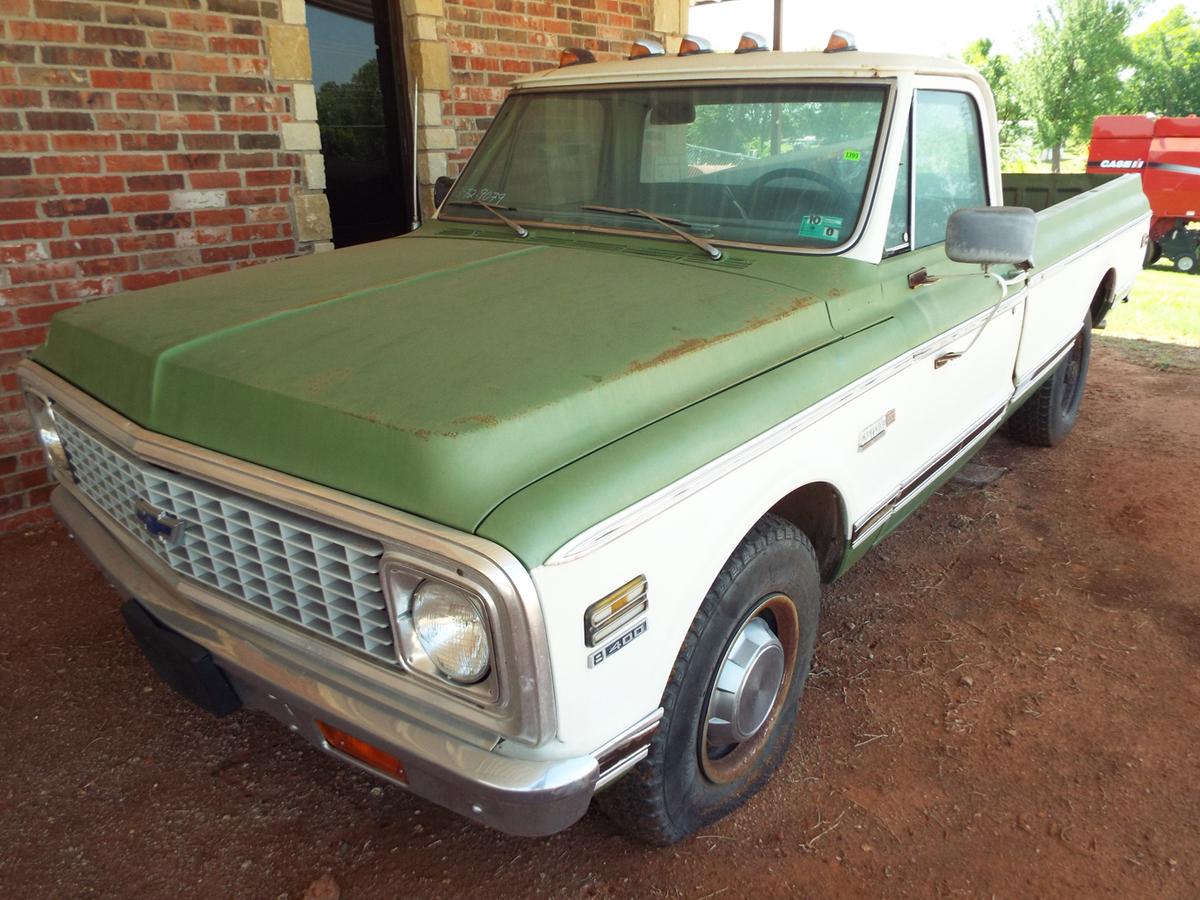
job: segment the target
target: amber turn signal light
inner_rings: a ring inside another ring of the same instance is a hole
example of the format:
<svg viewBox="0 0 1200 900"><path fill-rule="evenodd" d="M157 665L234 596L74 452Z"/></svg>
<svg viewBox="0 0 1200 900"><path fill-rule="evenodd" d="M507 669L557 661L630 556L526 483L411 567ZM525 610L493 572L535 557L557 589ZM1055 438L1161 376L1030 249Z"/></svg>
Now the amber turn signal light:
<svg viewBox="0 0 1200 900"><path fill-rule="evenodd" d="M854 36L849 32L842 30L835 30L831 34L824 52L829 53L852 51L857 49Z"/></svg>
<svg viewBox="0 0 1200 900"><path fill-rule="evenodd" d="M665 50L661 44L654 40L650 39L643 39L635 41L632 45L628 59L633 60L661 56L665 55Z"/></svg>
<svg viewBox="0 0 1200 900"><path fill-rule="evenodd" d="M594 54L589 50L582 48L573 48L565 48L560 52L559 61L559 67L566 67L579 64L595 62Z"/></svg>
<svg viewBox="0 0 1200 900"><path fill-rule="evenodd" d="M737 46L734 52L738 54L753 52L766 51L768 48L766 40L763 36L752 32L745 32L741 37Z"/></svg>
<svg viewBox="0 0 1200 900"><path fill-rule="evenodd" d="M685 35L682 40L678 52L678 56L682 57L713 52L710 42L701 37L690 35Z"/></svg>
<svg viewBox="0 0 1200 900"><path fill-rule="evenodd" d="M357 760L370 768L403 782L407 782L406 772L403 763L396 757L364 741L318 720L317 725L329 746Z"/></svg>

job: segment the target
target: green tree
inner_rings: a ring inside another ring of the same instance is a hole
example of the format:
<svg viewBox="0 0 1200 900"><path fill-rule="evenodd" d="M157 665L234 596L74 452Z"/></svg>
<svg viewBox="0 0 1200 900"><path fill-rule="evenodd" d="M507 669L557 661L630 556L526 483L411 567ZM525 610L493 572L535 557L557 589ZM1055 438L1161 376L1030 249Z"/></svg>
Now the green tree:
<svg viewBox="0 0 1200 900"><path fill-rule="evenodd" d="M382 99L377 60L371 59L360 67L347 82L328 81L320 85L316 95L323 152L328 159L373 160L385 157L385 134Z"/></svg>
<svg viewBox="0 0 1200 900"><path fill-rule="evenodd" d="M1183 116L1200 113L1200 24L1188 14L1184 6L1180 5L1170 10L1163 18L1149 25L1146 30L1133 36L1130 41L1133 58L1133 71L1126 83L1122 105L1124 111L1131 113L1153 113L1170 116Z"/></svg>
<svg viewBox="0 0 1200 900"><path fill-rule="evenodd" d="M1023 139L1027 130L1023 123L1028 117L1015 75L1015 66L1011 58L1004 54L992 54L993 43L990 39L981 38L972 42L963 52L963 61L978 70L988 82L994 95L1002 148L1007 147Z"/></svg>
<svg viewBox="0 0 1200 900"><path fill-rule="evenodd" d="M1036 121L1036 135L1039 145L1052 151L1052 171L1060 172L1063 146L1069 141L1087 139L1094 116L1117 111L1123 87L1119 73L1133 63L1132 53L1125 35L1134 14L1142 4L1141 0L1059 0L1039 16L1032 30L1032 45L1017 68L1020 89L1030 116Z"/></svg>

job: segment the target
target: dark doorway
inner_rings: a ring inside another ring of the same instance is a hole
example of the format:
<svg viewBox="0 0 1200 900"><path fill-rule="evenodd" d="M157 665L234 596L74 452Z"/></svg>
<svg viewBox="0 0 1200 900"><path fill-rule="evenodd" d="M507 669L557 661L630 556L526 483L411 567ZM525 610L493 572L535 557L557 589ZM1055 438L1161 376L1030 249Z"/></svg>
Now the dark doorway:
<svg viewBox="0 0 1200 900"><path fill-rule="evenodd" d="M335 246L347 246L391 237L412 230L416 218L412 140L403 62L397 55L402 44L398 29L391 20L389 0L306 0L313 68L313 78Z"/></svg>

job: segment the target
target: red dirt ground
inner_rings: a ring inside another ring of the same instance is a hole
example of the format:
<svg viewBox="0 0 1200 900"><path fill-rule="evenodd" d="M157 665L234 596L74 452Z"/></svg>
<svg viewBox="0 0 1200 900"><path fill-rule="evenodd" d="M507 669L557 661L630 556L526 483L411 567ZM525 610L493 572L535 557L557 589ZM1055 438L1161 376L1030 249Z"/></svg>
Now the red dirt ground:
<svg viewBox="0 0 1200 900"><path fill-rule="evenodd" d="M1200 604L1196 589L1200 568L1200 378L1195 371L1156 371L1134 363L1131 350L1112 340L1097 350L1080 425L1064 447L1049 452L994 438L980 459L1011 471L990 489L949 486L827 595L817 661L793 748L773 782L745 808L700 836L663 851L627 842L595 811L566 833L539 841L494 834L326 758L259 713L212 720L161 686L122 628L116 597L56 526L0 539L0 891L4 896L279 897L562 897L1031 896L1200 897Z"/></svg>

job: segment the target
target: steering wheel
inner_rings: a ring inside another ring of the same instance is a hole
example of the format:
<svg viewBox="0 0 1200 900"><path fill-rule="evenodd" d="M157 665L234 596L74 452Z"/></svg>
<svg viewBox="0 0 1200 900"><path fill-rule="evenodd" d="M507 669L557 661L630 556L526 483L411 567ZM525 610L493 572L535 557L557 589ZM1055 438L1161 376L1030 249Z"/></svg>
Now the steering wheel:
<svg viewBox="0 0 1200 900"><path fill-rule="evenodd" d="M786 167L769 171L760 176L749 185L750 205L752 209L758 208L758 200L759 194L763 187L773 181L785 178L802 178L812 181L834 194L838 195L838 206L845 206L850 199L850 193L839 183L833 179L809 169L797 167Z"/></svg>

